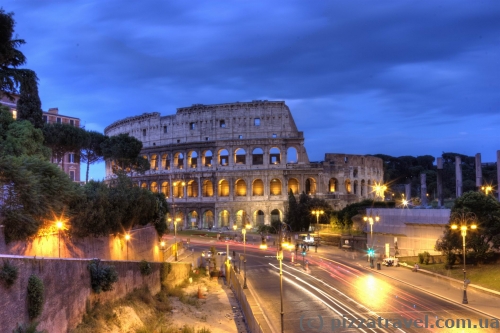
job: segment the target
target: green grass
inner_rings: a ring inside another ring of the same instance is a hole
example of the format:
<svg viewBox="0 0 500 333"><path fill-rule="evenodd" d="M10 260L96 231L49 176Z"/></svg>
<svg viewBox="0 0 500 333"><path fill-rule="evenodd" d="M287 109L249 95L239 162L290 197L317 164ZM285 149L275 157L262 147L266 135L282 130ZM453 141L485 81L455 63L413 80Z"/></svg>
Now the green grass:
<svg viewBox="0 0 500 333"><path fill-rule="evenodd" d="M500 266L497 264L489 264L487 265L480 265L476 266L470 265L466 265L467 277L471 282L473 284L500 292ZM452 269L447 270L444 263L435 263L433 264L419 264L420 268L430 271L437 274L460 280L463 280L463 265L458 264L454 265ZM406 260L404 258L400 258L400 262L404 262L412 267L419 261L414 259Z"/></svg>

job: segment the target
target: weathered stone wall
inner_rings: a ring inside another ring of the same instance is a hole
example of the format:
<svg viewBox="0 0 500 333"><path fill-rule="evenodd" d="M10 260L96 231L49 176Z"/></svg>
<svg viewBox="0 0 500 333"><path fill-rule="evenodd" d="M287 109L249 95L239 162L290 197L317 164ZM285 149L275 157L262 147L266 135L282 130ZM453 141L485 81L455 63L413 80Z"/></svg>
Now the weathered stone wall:
<svg viewBox="0 0 500 333"><path fill-rule="evenodd" d="M50 235L38 237L30 241L22 242L18 241L5 244L4 226L0 226L0 254L6 254L38 257L43 258L51 257L55 258L59 257L59 244L60 246L60 258L97 258L109 260L127 260L127 251L128 253L128 260L136 260L161 261L161 253L159 248L158 237L154 227L145 227L140 229L130 230L131 239L127 242L122 235L110 235L106 237L92 238L92 237L80 239L68 237L65 233L61 233L60 239L57 233Z"/></svg>
<svg viewBox="0 0 500 333"><path fill-rule="evenodd" d="M45 289L45 300L42 315L36 320L40 322L38 329L45 329L49 332L66 332L77 325L81 320L86 308L86 304L93 304L98 301L103 302L116 300L124 296L135 288L147 286L153 294L160 291L160 269L161 263L151 263L154 272L148 276L142 276L139 267L139 262L126 262L116 261L112 262L102 261L103 264L114 265L119 275L119 280L114 286L114 290L102 293L98 295L92 292L90 282L90 274L87 267L90 260L74 259L41 259L23 258L1 255L0 259L7 260L19 268L19 277L9 289L0 284L0 295L2 295L2 305L0 309L0 332L10 332L19 324L28 323L27 300L27 283L31 274L35 274L43 281Z"/></svg>
<svg viewBox="0 0 500 333"><path fill-rule="evenodd" d="M170 265L170 271L168 275L161 281L163 285L168 288L172 288L177 286L181 284L189 277L192 267L191 263L181 262L170 262L165 265Z"/></svg>

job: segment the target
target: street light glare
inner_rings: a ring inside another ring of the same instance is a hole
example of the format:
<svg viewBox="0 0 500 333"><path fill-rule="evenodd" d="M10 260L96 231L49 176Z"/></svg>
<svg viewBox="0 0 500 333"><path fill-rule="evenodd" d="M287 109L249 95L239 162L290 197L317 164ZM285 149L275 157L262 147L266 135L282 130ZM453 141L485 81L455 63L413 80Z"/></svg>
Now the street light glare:
<svg viewBox="0 0 500 333"><path fill-rule="evenodd" d="M453 225L450 227L454 230L455 230L459 227L457 225Z"/></svg>
<svg viewBox="0 0 500 333"><path fill-rule="evenodd" d="M64 224L60 221L56 221L58 222L56 224L58 229L62 229L63 225Z"/></svg>
<svg viewBox="0 0 500 333"><path fill-rule="evenodd" d="M128 234L125 235L125 240L128 240L126 241L130 240L130 235Z"/></svg>

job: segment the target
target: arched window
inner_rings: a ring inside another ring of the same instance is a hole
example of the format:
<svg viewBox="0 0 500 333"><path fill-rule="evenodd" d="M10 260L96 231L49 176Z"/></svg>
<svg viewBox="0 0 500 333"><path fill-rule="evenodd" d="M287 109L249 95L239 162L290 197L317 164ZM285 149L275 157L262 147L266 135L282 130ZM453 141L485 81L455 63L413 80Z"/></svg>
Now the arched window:
<svg viewBox="0 0 500 333"><path fill-rule="evenodd" d="M287 193L289 193L291 189L292 191L293 194L298 194L299 192L299 184L298 180L294 178L290 178L288 181L288 188Z"/></svg>
<svg viewBox="0 0 500 333"><path fill-rule="evenodd" d="M306 194L312 195L315 195L316 193L316 182L314 178L308 178L307 177L305 186Z"/></svg>
<svg viewBox="0 0 500 333"><path fill-rule="evenodd" d="M338 188L338 180L335 178L330 178L328 188L330 193L336 192Z"/></svg>
<svg viewBox="0 0 500 333"><path fill-rule="evenodd" d="M177 181L173 183L173 197L176 198L183 198L184 196L184 190L185 182L183 181Z"/></svg>
<svg viewBox="0 0 500 333"><path fill-rule="evenodd" d="M358 182L356 179L354 182L354 189L353 193L356 194L358 194Z"/></svg>
<svg viewBox="0 0 500 333"><path fill-rule="evenodd" d="M225 149L221 149L219 152L219 165L223 166L227 166L228 164L229 158L228 160L229 155L227 150Z"/></svg>
<svg viewBox="0 0 500 333"><path fill-rule="evenodd" d="M282 221L281 220L281 212L277 209L275 209L271 211L271 223L276 222Z"/></svg>
<svg viewBox="0 0 500 333"><path fill-rule="evenodd" d="M281 154L279 149L275 147L274 147L270 149L269 164L274 165L280 164L281 162Z"/></svg>
<svg viewBox="0 0 500 333"><path fill-rule="evenodd" d="M193 229L195 229L198 221L198 213L194 210L188 213L188 226L189 226Z"/></svg>
<svg viewBox="0 0 500 333"><path fill-rule="evenodd" d="M205 197L213 197L214 193L214 189L213 184L210 180L204 180L203 183L202 192L202 196Z"/></svg>
<svg viewBox="0 0 500 333"><path fill-rule="evenodd" d="M358 174L358 170L356 167L353 171L353 177L356 178L357 178Z"/></svg>
<svg viewBox="0 0 500 333"><path fill-rule="evenodd" d="M163 182L162 185L161 190L163 194L164 194L167 199L170 195L169 183L167 182Z"/></svg>
<svg viewBox="0 0 500 333"><path fill-rule="evenodd" d="M252 153L252 164L255 165L262 165L263 163L263 150L260 148L255 148Z"/></svg>
<svg viewBox="0 0 500 333"><path fill-rule="evenodd" d="M141 184L141 188L147 189L148 187L148 186L147 182L142 182Z"/></svg>
<svg viewBox="0 0 500 333"><path fill-rule="evenodd" d="M261 179L257 179L253 181L252 186L252 196L263 196L264 194L264 185L262 180Z"/></svg>
<svg viewBox="0 0 500 333"><path fill-rule="evenodd" d="M351 192L351 183L350 179L346 179L345 182L345 189L347 194L350 194Z"/></svg>
<svg viewBox="0 0 500 333"><path fill-rule="evenodd" d="M281 184L281 180L275 178L271 180L270 185L270 195L281 195L282 193L281 187L282 188Z"/></svg>
<svg viewBox="0 0 500 333"><path fill-rule="evenodd" d="M170 164L169 155L167 154L163 154L162 157L162 164L161 168L164 170L170 170Z"/></svg>
<svg viewBox="0 0 500 333"><path fill-rule="evenodd" d="M264 225L265 221L264 216L264 212L262 210L258 210L254 212L254 216L253 221L254 219L254 225Z"/></svg>
<svg viewBox="0 0 500 333"><path fill-rule="evenodd" d="M197 166L198 155L196 151L190 151L188 154L188 158L187 163L188 161L188 167L191 168L196 168Z"/></svg>
<svg viewBox="0 0 500 333"><path fill-rule="evenodd" d="M241 179L240 179L235 182L235 195L238 196L246 196L247 189L245 181Z"/></svg>
<svg viewBox="0 0 500 333"><path fill-rule="evenodd" d="M158 168L158 155L156 154L152 154L151 156L150 165L150 169L153 170L157 170Z"/></svg>
<svg viewBox="0 0 500 333"><path fill-rule="evenodd" d="M178 152L179 153L175 153L174 158L174 164L177 169L183 169L184 157L184 155L183 154Z"/></svg>
<svg viewBox="0 0 500 333"><path fill-rule="evenodd" d="M250 224L247 214L244 210L240 210L236 212L235 219L236 219L235 223L239 229L243 227L247 224Z"/></svg>
<svg viewBox="0 0 500 333"><path fill-rule="evenodd" d="M214 215L212 211L210 210L204 211L202 223L202 227L205 228L211 229L214 225Z"/></svg>
<svg viewBox="0 0 500 333"><path fill-rule="evenodd" d="M289 147L287 150L287 163L291 163L293 164L298 163L298 155L297 150L293 147Z"/></svg>
<svg viewBox="0 0 500 333"><path fill-rule="evenodd" d="M366 195L365 190L365 186L366 184L364 178L362 181L361 179L361 183L360 192L361 196L362 196Z"/></svg>
<svg viewBox="0 0 500 333"><path fill-rule="evenodd" d="M246 152L243 148L239 148L235 151L234 156L235 165L236 164L246 164Z"/></svg>
<svg viewBox="0 0 500 333"><path fill-rule="evenodd" d="M212 165L212 152L209 150L208 150L203 153L203 163L205 167L211 167Z"/></svg>
<svg viewBox="0 0 500 333"><path fill-rule="evenodd" d="M229 225L230 214L229 213L227 210L224 210L219 212L219 219L218 217L219 222L219 226L222 227L228 227Z"/></svg>
<svg viewBox="0 0 500 333"><path fill-rule="evenodd" d="M151 192L156 193L158 192L158 186L157 182L152 182L150 186L150 188Z"/></svg>
<svg viewBox="0 0 500 333"><path fill-rule="evenodd" d="M190 197L198 197L198 183L196 180L192 180L188 182L187 189L187 196Z"/></svg>
<svg viewBox="0 0 500 333"><path fill-rule="evenodd" d="M224 179L219 182L219 189L218 193L220 197L225 197L229 196L229 184L227 180Z"/></svg>

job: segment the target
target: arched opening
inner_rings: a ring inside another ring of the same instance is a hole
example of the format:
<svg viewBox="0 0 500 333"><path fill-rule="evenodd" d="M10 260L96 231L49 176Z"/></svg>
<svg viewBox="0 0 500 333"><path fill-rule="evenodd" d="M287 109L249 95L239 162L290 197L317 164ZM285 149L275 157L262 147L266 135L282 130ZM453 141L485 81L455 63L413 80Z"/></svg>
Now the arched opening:
<svg viewBox="0 0 500 333"><path fill-rule="evenodd" d="M177 221L177 228L179 228L184 225L184 221L185 221L184 217L184 213L181 211L176 211L175 213L175 217L174 219L170 213L167 213L167 221L169 228L174 229L174 221Z"/></svg>
<svg viewBox="0 0 500 333"><path fill-rule="evenodd" d="M188 158L187 163L188 161L188 167L191 168L196 168L197 166L198 155L196 151L189 151L188 154Z"/></svg>
<svg viewBox="0 0 500 333"><path fill-rule="evenodd" d="M229 184L227 180L224 179L219 182L219 184L218 193L220 197L225 197L229 196Z"/></svg>
<svg viewBox="0 0 500 333"><path fill-rule="evenodd" d="M218 219L219 223L219 227L229 227L230 221L230 215L228 211L226 210L224 210L219 212L219 217Z"/></svg>
<svg viewBox="0 0 500 333"><path fill-rule="evenodd" d="M280 164L281 162L281 158L280 151L278 148L274 147L270 149L269 164L274 165Z"/></svg>
<svg viewBox="0 0 500 333"><path fill-rule="evenodd" d="M282 193L282 187L281 180L275 178L271 180L270 185L270 195L281 195Z"/></svg>
<svg viewBox="0 0 500 333"><path fill-rule="evenodd" d="M289 147L287 150L287 162L285 163L289 163L293 164L298 163L298 155L297 150L293 147Z"/></svg>
<svg viewBox="0 0 500 333"><path fill-rule="evenodd" d="M150 186L150 188L151 192L156 193L158 192L158 186L157 182L152 182Z"/></svg>
<svg viewBox="0 0 500 333"><path fill-rule="evenodd" d="M350 179L346 179L345 182L345 189L347 194L350 194L351 192L351 183Z"/></svg>
<svg viewBox="0 0 500 333"><path fill-rule="evenodd" d="M330 178L328 188L329 192L332 193L336 192L338 188L338 180L335 178Z"/></svg>
<svg viewBox="0 0 500 333"><path fill-rule="evenodd" d="M367 180L367 195L368 197L372 197L373 189L372 190L371 180Z"/></svg>
<svg viewBox="0 0 500 333"><path fill-rule="evenodd" d="M191 229L195 229L197 225L198 219L198 213L194 210L188 213L188 225L189 225Z"/></svg>
<svg viewBox="0 0 500 333"><path fill-rule="evenodd" d="M247 187L245 181L241 179L238 179L235 183L235 195L238 196L246 196L247 192Z"/></svg>
<svg viewBox="0 0 500 333"><path fill-rule="evenodd" d="M183 169L184 157L184 155L182 153L178 152L179 153L175 153L174 158L174 164L177 169Z"/></svg>
<svg viewBox="0 0 500 333"><path fill-rule="evenodd" d="M246 164L246 152L243 148L239 148L235 151L234 158L235 164Z"/></svg>
<svg viewBox="0 0 500 333"><path fill-rule="evenodd" d="M362 181L361 179L360 195L362 196L366 195L365 190L365 186L366 184L364 178Z"/></svg>
<svg viewBox="0 0 500 333"><path fill-rule="evenodd" d="M213 197L214 193L214 189L213 184L210 180L205 180L203 181L202 192L202 196L205 197Z"/></svg>
<svg viewBox="0 0 500 333"><path fill-rule="evenodd" d="M213 228L214 224L214 215L212 211L210 210L208 210L204 212L202 220L202 228L206 228L209 229Z"/></svg>
<svg viewBox="0 0 500 333"><path fill-rule="evenodd" d="M148 186L147 182L142 182L141 184L141 188L147 189L148 187Z"/></svg>
<svg viewBox="0 0 500 333"><path fill-rule="evenodd" d="M299 184L298 180L294 178L290 178L288 181L288 188L287 193L291 192L289 191L291 190L293 194L298 194L299 192Z"/></svg>
<svg viewBox="0 0 500 333"><path fill-rule="evenodd" d="M211 167L212 165L212 152L209 150L205 151L204 151L202 156L203 160L203 163L205 167Z"/></svg>
<svg viewBox="0 0 500 333"><path fill-rule="evenodd" d="M223 166L227 166L228 164L229 159L228 158L229 155L227 150L225 149L221 149L219 152L219 165Z"/></svg>
<svg viewBox="0 0 500 333"><path fill-rule="evenodd" d="M152 154L151 156L150 165L150 169L153 170L157 170L158 168L158 155L156 154Z"/></svg>
<svg viewBox="0 0 500 333"><path fill-rule="evenodd" d="M187 187L187 196L190 197L198 197L198 183L196 180L192 180L188 182Z"/></svg>
<svg viewBox="0 0 500 333"><path fill-rule="evenodd" d="M263 163L263 150L260 148L255 148L252 153L252 164L255 165L262 165Z"/></svg>
<svg viewBox="0 0 500 333"><path fill-rule="evenodd" d="M167 154L163 154L162 157L162 166L161 166L163 170L170 170L170 164L169 155Z"/></svg>
<svg viewBox="0 0 500 333"><path fill-rule="evenodd" d="M276 222L282 221L281 220L281 212L277 209L275 209L271 211L271 223Z"/></svg>
<svg viewBox="0 0 500 333"><path fill-rule="evenodd" d="M252 186L252 196L263 196L264 194L264 185L262 180L261 179L257 179L253 181Z"/></svg>
<svg viewBox="0 0 500 333"><path fill-rule="evenodd" d="M316 193L316 182L314 178L308 178L307 177L305 186L306 194L311 195L315 195Z"/></svg>
<svg viewBox="0 0 500 333"><path fill-rule="evenodd" d="M162 183L161 190L163 194L164 194L166 198L169 198L170 194L169 183L165 181L165 182Z"/></svg>
<svg viewBox="0 0 500 333"><path fill-rule="evenodd" d="M264 217L264 213L262 210L258 210L254 212L253 221L254 221L254 225L264 225L265 221Z"/></svg>
<svg viewBox="0 0 500 333"><path fill-rule="evenodd" d="M250 223L250 221L248 219L247 213L243 210L240 210L236 212L235 217L235 223L239 229L243 227L248 223Z"/></svg>
<svg viewBox="0 0 500 333"><path fill-rule="evenodd" d="M356 178L357 178L358 174L358 170L356 167L353 171L353 177Z"/></svg>
<svg viewBox="0 0 500 333"><path fill-rule="evenodd" d="M358 194L358 181L356 180L354 181L353 194Z"/></svg>
<svg viewBox="0 0 500 333"><path fill-rule="evenodd" d="M173 197L176 198L183 198L184 196L184 190L185 182L183 181L177 181L173 183Z"/></svg>

